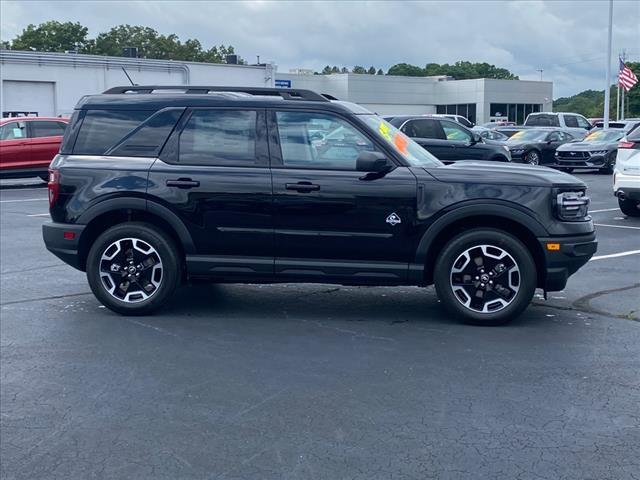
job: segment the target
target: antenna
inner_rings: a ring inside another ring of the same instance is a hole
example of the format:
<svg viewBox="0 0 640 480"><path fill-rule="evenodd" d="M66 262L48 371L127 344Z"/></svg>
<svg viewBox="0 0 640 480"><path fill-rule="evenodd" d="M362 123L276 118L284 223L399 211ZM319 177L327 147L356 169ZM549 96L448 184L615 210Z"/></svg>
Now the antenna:
<svg viewBox="0 0 640 480"><path fill-rule="evenodd" d="M137 85L134 83L124 67L121 67L124 73L133 87L134 86Z"/></svg>
<svg viewBox="0 0 640 480"><path fill-rule="evenodd" d="M541 67L540 69L535 70L540 73L540 80L541 82L543 78L542 77L543 71L544 71Z"/></svg>

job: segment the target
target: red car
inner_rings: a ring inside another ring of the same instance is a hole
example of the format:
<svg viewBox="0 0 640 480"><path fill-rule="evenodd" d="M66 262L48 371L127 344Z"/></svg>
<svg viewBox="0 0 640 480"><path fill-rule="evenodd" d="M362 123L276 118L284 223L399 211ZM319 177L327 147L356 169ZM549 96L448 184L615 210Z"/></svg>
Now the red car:
<svg viewBox="0 0 640 480"><path fill-rule="evenodd" d="M15 117L0 119L0 178L40 177L46 180L48 176L48 167L51 161L58 152L68 122L67 118L35 117Z"/></svg>

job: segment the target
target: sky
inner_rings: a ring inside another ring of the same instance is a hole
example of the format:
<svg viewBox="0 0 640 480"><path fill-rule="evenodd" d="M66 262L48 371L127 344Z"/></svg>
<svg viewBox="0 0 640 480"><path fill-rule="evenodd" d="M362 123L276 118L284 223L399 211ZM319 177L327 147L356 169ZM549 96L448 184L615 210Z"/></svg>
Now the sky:
<svg viewBox="0 0 640 480"><path fill-rule="evenodd" d="M319 71L326 65L376 67L385 71L394 64L404 62L422 66L428 63L453 63L457 61L486 62L508 69L523 79L539 80L542 68L542 79L554 81L554 98L572 95L586 89L603 90L605 85L608 12L608 0L440 1L406 2L377 1L359 2L341 1L255 2L185 1L158 0L150 1L62 1L0 0L0 38L11 40L28 25L51 20L79 22L88 27L91 38L115 25L126 24L149 26L164 34L176 33L182 41L195 37L207 48L213 45L232 45L240 56L252 63L258 54L261 61L273 61L280 71L288 72L290 68L307 68ZM640 1L614 0L612 82L617 70L617 53L626 48L629 60L640 61Z"/></svg>

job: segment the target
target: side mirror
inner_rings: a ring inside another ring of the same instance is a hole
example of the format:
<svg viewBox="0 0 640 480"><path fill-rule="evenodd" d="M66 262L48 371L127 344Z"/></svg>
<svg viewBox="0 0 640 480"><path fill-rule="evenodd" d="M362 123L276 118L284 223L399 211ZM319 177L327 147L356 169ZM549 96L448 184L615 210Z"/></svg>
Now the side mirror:
<svg viewBox="0 0 640 480"><path fill-rule="evenodd" d="M358 155L356 162L356 171L367 172L381 173L385 171L389 168L389 163L385 155L379 152L371 151L363 151Z"/></svg>

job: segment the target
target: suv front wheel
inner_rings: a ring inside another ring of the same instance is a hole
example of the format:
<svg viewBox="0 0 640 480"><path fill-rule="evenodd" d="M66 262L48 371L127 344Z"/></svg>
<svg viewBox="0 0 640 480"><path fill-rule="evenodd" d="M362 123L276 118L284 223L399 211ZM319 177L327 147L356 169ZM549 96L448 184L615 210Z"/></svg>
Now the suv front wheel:
<svg viewBox="0 0 640 480"><path fill-rule="evenodd" d="M481 325L498 325L506 323L520 314L530 303L535 290L537 277L535 264L529 251L518 239L501 230L479 228L463 233L452 239L438 256L434 272L434 282L438 296L444 305L451 313L469 323Z"/></svg>
<svg viewBox="0 0 640 480"><path fill-rule="evenodd" d="M154 227L144 223L132 222L111 227L98 237L89 251L86 271L89 284L94 294L103 305L116 312L127 315L142 315L150 313L164 304L178 285L180 278L180 263L174 243L166 234Z"/></svg>

